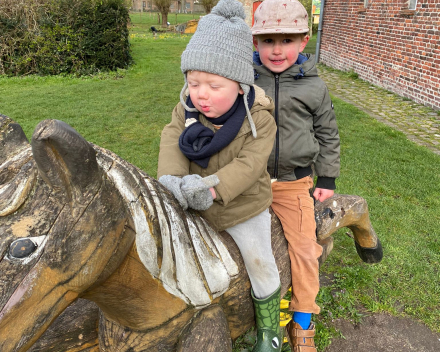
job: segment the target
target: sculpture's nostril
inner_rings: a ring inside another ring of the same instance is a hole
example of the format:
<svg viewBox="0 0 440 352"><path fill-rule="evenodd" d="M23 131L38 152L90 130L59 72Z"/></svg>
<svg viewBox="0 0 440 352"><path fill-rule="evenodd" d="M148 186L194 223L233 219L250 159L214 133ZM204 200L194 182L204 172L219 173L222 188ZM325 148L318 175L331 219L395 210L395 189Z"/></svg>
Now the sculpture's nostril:
<svg viewBox="0 0 440 352"><path fill-rule="evenodd" d="M34 242L29 239L20 239L15 241L11 244L9 253L11 257L18 258L24 258L28 256L32 253L34 252L37 247L37 246Z"/></svg>

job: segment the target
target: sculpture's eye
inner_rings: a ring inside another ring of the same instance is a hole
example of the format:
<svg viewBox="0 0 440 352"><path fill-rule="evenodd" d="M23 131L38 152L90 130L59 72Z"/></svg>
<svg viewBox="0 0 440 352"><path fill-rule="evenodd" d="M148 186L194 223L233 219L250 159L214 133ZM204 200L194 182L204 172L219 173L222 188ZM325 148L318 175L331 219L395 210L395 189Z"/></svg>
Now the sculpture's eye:
<svg viewBox="0 0 440 352"><path fill-rule="evenodd" d="M13 242L10 247L9 251L9 255L14 258L18 258L19 259L27 257L33 253L37 248L37 246L33 241L28 238L23 238L25 239L19 239Z"/></svg>

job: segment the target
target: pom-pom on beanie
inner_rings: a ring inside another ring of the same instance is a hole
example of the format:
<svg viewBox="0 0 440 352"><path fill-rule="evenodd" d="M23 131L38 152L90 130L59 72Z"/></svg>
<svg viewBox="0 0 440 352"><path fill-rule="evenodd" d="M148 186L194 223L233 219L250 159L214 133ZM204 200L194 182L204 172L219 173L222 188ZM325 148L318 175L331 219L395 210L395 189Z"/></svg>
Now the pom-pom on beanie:
<svg viewBox="0 0 440 352"><path fill-rule="evenodd" d="M198 27L181 56L181 69L185 77L185 84L180 95L180 100L186 111L198 111L187 106L183 97L187 88L186 72L194 70L215 74L230 79L239 83L244 92L244 100L248 118L254 137L256 137L256 131L247 102L247 97L251 86L254 82L254 75L252 58L253 50L252 34L250 28L245 22L245 13L242 4L236 0L220 0L210 13L199 20Z"/></svg>

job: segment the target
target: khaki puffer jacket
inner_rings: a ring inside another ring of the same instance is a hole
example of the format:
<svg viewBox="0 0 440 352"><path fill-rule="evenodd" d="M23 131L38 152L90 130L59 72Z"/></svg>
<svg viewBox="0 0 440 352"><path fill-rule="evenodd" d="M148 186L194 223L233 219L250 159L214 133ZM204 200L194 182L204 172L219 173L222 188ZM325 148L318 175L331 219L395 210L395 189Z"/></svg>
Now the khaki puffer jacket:
<svg viewBox="0 0 440 352"><path fill-rule="evenodd" d="M257 138L253 137L248 119L246 117L242 126L234 140L226 147L211 157L207 168L203 169L194 162L190 162L180 150L178 143L179 137L185 128L185 110L180 103L174 108L171 122L162 130L157 177L165 175L183 176L191 174L197 174L203 177L214 174L218 176L220 182L215 188L217 198L209 209L201 212L201 215L220 231L245 221L259 214L270 206L272 199L270 176L267 171L267 161L274 142L276 131L276 125L271 112L274 107L273 101L267 97L262 89L255 86L256 99L250 110L257 132ZM215 128L203 115L199 114L200 122L215 132Z"/></svg>
<svg viewBox="0 0 440 352"><path fill-rule="evenodd" d="M279 74L275 74L270 71L258 61L258 57L254 55L254 69L256 73L255 84L264 89L267 95L274 99L275 107L274 115L278 128L275 144L268 162L268 170L272 177L282 181L292 181L311 174L311 166L313 165L318 177L316 187L331 189L335 189L335 178L339 177L340 163L340 140L333 105L327 88L324 82L319 78L313 54L301 54L302 63L293 65L285 71Z"/></svg>

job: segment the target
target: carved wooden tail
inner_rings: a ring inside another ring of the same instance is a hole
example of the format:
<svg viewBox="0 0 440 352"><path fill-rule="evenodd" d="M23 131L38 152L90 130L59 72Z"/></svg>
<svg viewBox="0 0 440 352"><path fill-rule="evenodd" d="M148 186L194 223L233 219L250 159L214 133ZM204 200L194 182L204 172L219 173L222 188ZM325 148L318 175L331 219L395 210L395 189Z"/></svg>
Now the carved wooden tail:
<svg viewBox="0 0 440 352"><path fill-rule="evenodd" d="M336 194L322 203L318 202L315 206L315 215L317 226L317 240L324 248L323 254L324 258L320 258L322 263L332 249L332 240L330 236L340 228L347 227L352 231L357 252L361 259L367 263L376 263L380 262L383 256L382 246L372 226L370 221L367 202L362 197L350 195L342 195Z"/></svg>

